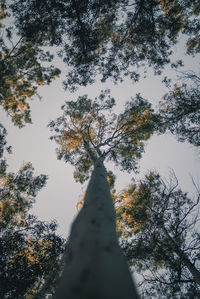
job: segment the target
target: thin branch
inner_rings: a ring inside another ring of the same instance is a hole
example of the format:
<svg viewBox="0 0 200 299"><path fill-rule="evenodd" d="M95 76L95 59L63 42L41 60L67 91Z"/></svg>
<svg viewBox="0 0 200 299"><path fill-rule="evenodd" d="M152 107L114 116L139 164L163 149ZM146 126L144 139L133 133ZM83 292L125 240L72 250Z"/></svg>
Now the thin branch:
<svg viewBox="0 0 200 299"><path fill-rule="evenodd" d="M199 203L200 199L200 195L199 195L195 204L192 205L188 210L180 221L178 225L176 226L179 226L183 221L191 212ZM190 227L193 223L189 225Z"/></svg>
<svg viewBox="0 0 200 299"><path fill-rule="evenodd" d="M7 58L11 57L11 55L17 47L22 40L23 38L22 36L19 40L9 53L6 57Z"/></svg>

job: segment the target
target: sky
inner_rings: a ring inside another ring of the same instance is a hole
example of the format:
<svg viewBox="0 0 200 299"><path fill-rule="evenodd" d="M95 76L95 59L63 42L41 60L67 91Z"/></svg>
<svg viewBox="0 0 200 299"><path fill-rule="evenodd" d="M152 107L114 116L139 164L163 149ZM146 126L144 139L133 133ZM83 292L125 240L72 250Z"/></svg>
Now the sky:
<svg viewBox="0 0 200 299"><path fill-rule="evenodd" d="M147 74L147 78L142 80L137 83L133 83L127 79L124 83L116 85L109 81L103 84L99 82L87 87L82 87L75 93L71 93L63 90L62 81L64 77L65 68L61 62L56 59L56 66L60 67L63 72L59 79L55 80L50 86L44 86L39 88L39 93L42 97L41 101L36 99L31 102L32 120L33 123L21 129L15 127L2 109L0 109L0 121L6 128L8 132L7 140L9 145L13 147L13 155L7 155L8 170L16 172L24 162L31 162L35 169L37 175L42 173L48 175L48 179L46 187L41 190L37 197L31 212L39 217L39 219L48 221L52 219L57 220L59 226L58 233L65 237L69 234L70 226L77 212L76 206L87 186L86 182L83 186L73 180L73 167L63 161L57 161L55 150L56 146L54 142L49 140L51 133L47 126L50 120L54 120L61 115L61 106L65 101L74 100L80 95L87 94L92 98L98 95L102 89L111 88L111 95L116 99L116 112L122 111L125 102L140 92L142 96L150 101L156 107L163 94L169 90L161 84L161 77L154 76L153 71L149 70ZM176 137L169 134L157 136L155 135L147 142L143 156L139 163L140 169L140 173L136 175L134 173L128 174L120 172L117 168L107 164L107 170L112 169L117 176L116 185L117 191L120 191L131 183L131 178L137 180L143 177L146 172L152 170L157 170L163 177L168 178L171 170L173 169L183 190L190 193L195 197L195 192L191 178L192 176L198 187L200 177L199 166L200 158L199 151L190 144L177 142ZM200 59L196 55L196 59L186 58L185 70L194 70L199 71L199 63ZM180 45L175 47L174 52L174 58L180 58L183 56L184 48ZM162 75L175 76L168 69Z"/></svg>

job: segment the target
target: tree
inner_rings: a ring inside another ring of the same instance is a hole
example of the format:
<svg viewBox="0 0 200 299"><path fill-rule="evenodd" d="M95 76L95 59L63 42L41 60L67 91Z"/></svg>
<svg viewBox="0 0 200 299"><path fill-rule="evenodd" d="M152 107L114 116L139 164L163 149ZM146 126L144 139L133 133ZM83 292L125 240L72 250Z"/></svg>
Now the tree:
<svg viewBox="0 0 200 299"><path fill-rule="evenodd" d="M55 121L50 122L49 126L56 133L51 138L55 140L59 147L57 151L58 158L75 166L74 176L77 181L84 182L88 177L93 167L83 206L72 225L66 253L65 266L60 285L58 289L56 298L87 298L91 297L98 298L136 298L136 290L134 286L127 266L118 244L115 225L115 213L107 179L107 172L103 164L103 160L112 161L126 171L137 170L137 161L144 149L144 143L151 135L154 129L153 121L154 115L150 104L138 95L126 104L125 111L118 116L112 112L115 101L109 94L109 90L105 90L93 101L86 96L79 96L76 102L70 101L62 105L63 115Z"/></svg>
<svg viewBox="0 0 200 299"><path fill-rule="evenodd" d="M15 28L1 24L0 27L1 32L0 35L0 74L1 72L0 81L0 104L2 107L12 119L13 123L19 127L23 127L27 123L31 123L30 109L29 100L38 95L37 90L39 85L50 84L51 81L60 74L59 69L52 66L43 66L49 64L53 58L49 51L44 51L43 49L39 49L37 44L34 40L28 41L23 37L15 36ZM0 20L4 21L9 18L10 14L3 0L0 10Z"/></svg>
<svg viewBox="0 0 200 299"><path fill-rule="evenodd" d="M17 173L7 172L7 165L5 159L3 159L3 154L6 144L6 129L1 124L0 129L0 220L0 298L21 298L25 296L32 298L38 294L42 288L44 283L48 284L48 291L52 292L56 281L56 275L48 274L58 272L60 256L63 250L63 239L56 235L56 225L55 220L49 223L40 221L34 216L29 214L28 211L32 205L39 190L45 185L47 177L44 175L34 176L34 169L30 163L25 163Z"/></svg>
<svg viewBox="0 0 200 299"><path fill-rule="evenodd" d="M185 81L181 85L177 84L175 85L173 90L166 94L165 95L160 103L160 111L161 123L159 123L159 128L161 132L165 132L167 130L176 135L179 141L187 141L195 146L200 146L200 77L193 72L186 72L188 73L183 73L181 77Z"/></svg>
<svg viewBox="0 0 200 299"><path fill-rule="evenodd" d="M142 275L140 283L144 298L150 297L151 298L183 298L198 298L200 294L200 282L199 245L200 235L198 227L199 223L199 218L198 207L200 198L199 193L195 201L190 198L187 193L182 192L178 187L178 181L173 173L169 184L165 183L161 178L159 174L155 172L151 172L142 180L137 184L131 185L116 197L117 226L122 238L122 247L129 262L133 269Z"/></svg>
<svg viewBox="0 0 200 299"><path fill-rule="evenodd" d="M16 21L16 25L21 35L30 41L34 37L40 45L51 45L61 46L60 56L70 69L67 75L65 83L65 87L73 90L79 85L85 86L94 82L96 75L100 74L102 82L111 77L115 82L123 80L124 76L129 76L136 82L139 76L137 68L145 65L154 67L156 73L160 73L163 67L170 62L170 58L174 44L176 44L181 34L189 35L189 39L187 43L188 54L194 54L199 52L199 1L195 0L177 0L173 1L153 0L137 0L133 1L123 0L112 1L76 0L65 1L61 0L57 1L35 1L35 0L13 1L12 8Z"/></svg>

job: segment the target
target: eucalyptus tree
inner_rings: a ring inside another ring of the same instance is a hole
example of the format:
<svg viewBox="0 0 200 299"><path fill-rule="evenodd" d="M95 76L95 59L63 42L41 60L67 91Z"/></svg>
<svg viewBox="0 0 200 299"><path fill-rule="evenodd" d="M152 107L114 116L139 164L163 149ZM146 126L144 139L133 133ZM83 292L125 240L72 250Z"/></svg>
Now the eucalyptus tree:
<svg viewBox="0 0 200 299"><path fill-rule="evenodd" d="M124 76L129 76L136 82L139 76L137 68L145 65L153 67L158 74L166 64L170 62L170 58L174 44L178 42L179 36L184 34L189 37L186 45L188 54L194 54L199 52L199 1L195 0L177 0L173 1L153 0L115 0L117 1L75 0L66 1L60 0L55 1L49 0L45 1L27 0L14 0L12 5L12 9L16 20L16 25L20 34L28 40L35 38L40 45L55 45L61 47L59 54L63 59L69 69L65 82L65 88L73 89L79 85L85 86L89 83L93 83L97 74L101 75L101 80L104 81L111 77L114 81L123 80Z"/></svg>
<svg viewBox="0 0 200 299"><path fill-rule="evenodd" d="M29 101L35 97L39 97L37 90L40 85L48 84L60 74L59 69L49 65L53 58L49 51L39 48L34 39L28 41L22 36L15 36L16 27L12 26L12 20L9 9L6 6L6 1L2 1L0 8L0 21L1 19L0 29L0 104L11 118L14 124L20 127L24 126L27 123L31 123L31 117Z"/></svg>
<svg viewBox="0 0 200 299"><path fill-rule="evenodd" d="M200 249L199 242L200 238L199 225L199 204L200 198L199 191L196 199L191 199L187 193L182 192L178 186L178 182L174 174L170 176L170 182L168 183L163 180L158 173L152 172L137 184L133 184L123 191L115 198L115 202L117 217L117 227L118 231L121 235L121 245L130 264L135 271L141 274L141 278L139 282L141 292L145 298L198 298L200 294Z"/></svg>
<svg viewBox="0 0 200 299"><path fill-rule="evenodd" d="M40 221L34 216L29 214L29 210L34 203L36 195L45 184L47 179L45 175L34 176L34 169L30 163L26 163L21 167L17 173L7 172L7 164L4 155L5 150L10 151L10 147L6 147L6 129L0 124L0 282L0 298L21 298L25 296L35 296L42 288L45 281L48 286L47 291L52 292L56 279L55 270L57 270L61 254L63 250L63 239L56 234L56 225L55 221L48 222Z"/></svg>
<svg viewBox="0 0 200 299"><path fill-rule="evenodd" d="M176 135L179 141L187 141L195 146L200 146L200 76L192 72L181 73L182 84L175 84L174 88L168 93L164 95L163 99L160 103L159 113L161 118L161 123L159 123L159 128L161 132L171 131L170 132Z"/></svg>
<svg viewBox="0 0 200 299"><path fill-rule="evenodd" d="M117 116L113 111L115 103L114 99L109 95L109 90L105 90L93 102L86 95L78 97L77 101L68 101L62 107L63 114L55 121L50 121L49 127L56 133L50 138L55 140L58 145L57 154L58 158L75 166L74 176L76 181L84 182L91 174L83 206L73 223L66 251L65 266L57 293L56 298L133 298L137 298L136 289L134 285L125 260L118 245L115 223L115 212L107 178L107 172L103 161L112 161L123 170L130 171L137 171L137 162L144 150L144 142L149 139L154 129L154 115L150 104L138 95L126 104L124 112Z"/></svg>

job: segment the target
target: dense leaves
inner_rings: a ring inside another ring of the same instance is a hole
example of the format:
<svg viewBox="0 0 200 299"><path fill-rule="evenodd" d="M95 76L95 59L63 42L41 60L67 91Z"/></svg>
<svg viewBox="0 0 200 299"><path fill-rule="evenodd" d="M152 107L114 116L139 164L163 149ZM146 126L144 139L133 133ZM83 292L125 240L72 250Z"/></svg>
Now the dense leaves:
<svg viewBox="0 0 200 299"><path fill-rule="evenodd" d="M69 72L66 85L73 85L78 83L85 85L94 81L94 67L90 66L91 62L95 61L99 61L99 49L100 44L107 43L109 34L112 29L112 26L115 19L115 13L118 1L79 1L75 0L65 1L53 1L15 1L12 6L14 14L16 18L16 24L21 34L29 40L34 37L40 45L61 45L60 56L64 55L63 59L67 64L67 66L75 67L76 71Z"/></svg>
<svg viewBox="0 0 200 299"><path fill-rule="evenodd" d="M60 71L52 66L44 66L44 64L48 65L52 61L53 57L49 52L38 48L37 43L33 41L27 41L22 36L17 38L14 34L15 30L14 27L10 27L6 26L7 22L7 18L1 26L0 39L0 104L11 118L14 124L20 127L24 126L27 123L31 123L30 108L29 102L34 96L38 96L37 91L39 85L48 84L57 76L59 75ZM5 5L0 8L0 16L2 20L6 17L6 7Z"/></svg>
<svg viewBox="0 0 200 299"><path fill-rule="evenodd" d="M25 295L37 295L42 289L44 284L48 284L46 292L53 292L58 273L59 273L59 265L60 255L62 252L62 247L63 241L60 237L56 235L56 224L53 222L47 223L37 220L37 218L31 215L29 215L23 218L18 216L18 223L1 231L0 254L1 252L0 265L0 278L1 282L0 291L1 298L21 298Z"/></svg>
<svg viewBox="0 0 200 299"><path fill-rule="evenodd" d="M141 290L145 298L177 298L198 298L200 294L200 289L199 285L200 281L199 246L200 236L198 228L199 222L198 206L200 197L195 200L190 199L187 193L182 192L178 187L178 183L176 177L172 175L170 184L165 183L157 173L149 173L145 178L137 184L131 185L128 189L121 192L116 198L116 205L118 230L121 234L122 240L122 247L130 263L136 271L142 275L140 282Z"/></svg>
<svg viewBox="0 0 200 299"><path fill-rule="evenodd" d="M155 116L150 104L139 95L127 102L124 112L118 115L111 111L115 103L114 99L110 97L108 89L100 94L98 98L93 101L86 96L79 96L76 102L70 101L65 103L62 107L63 115L55 121L50 122L49 126L56 133L50 139L54 139L59 146L57 153L59 159L63 158L67 162L75 166L74 178L82 182L88 178L89 172L93 163L100 157L112 161L122 169L128 171L137 170L137 162L144 150L144 141L148 140L153 132L154 128L154 121Z"/></svg>
<svg viewBox="0 0 200 299"><path fill-rule="evenodd" d="M187 42L188 54L199 53L199 2L196 0L191 1L185 0L166 1L156 0L137 0L133 1L121 0L114 1L78 0L63 1L63 0L51 1L22 0L14 1L12 7L16 20L16 25L21 35L26 37L27 40L35 39L41 45L54 45L61 46L61 50L59 53L69 68L65 83L65 87L72 90L79 85L86 85L89 83L93 83L97 74L101 75L101 80L104 81L111 77L114 81L123 80L124 76L130 76L134 81L138 81L138 73L137 68L145 65L152 66L158 74L165 64L170 62L170 56L172 52L173 45L177 42L180 34L185 34L191 36Z"/></svg>
<svg viewBox="0 0 200 299"><path fill-rule="evenodd" d="M184 81L185 81L182 85L178 84L174 86L174 89L164 96L162 102L160 102L160 112L162 126L161 124L160 128L161 132L168 130L172 133L176 135L179 141L187 141L195 146L200 146L200 77L192 72L187 72L182 75Z"/></svg>
<svg viewBox="0 0 200 299"><path fill-rule="evenodd" d="M56 278L56 273L58 273L58 265L62 248L63 241L60 237L56 235L56 230L57 224L53 221L49 223L40 221L34 216L29 214L28 211L32 205L39 190L45 185L47 177L44 175L34 176L34 169L30 163L24 164L17 173L12 173L7 171L7 165L5 159L3 159L3 154L6 143L6 129L1 125L0 130L0 152L1 156L0 167L0 282L0 298L22 298L29 295L37 294L45 283L51 282L48 290L53 291L52 287L54 286Z"/></svg>

